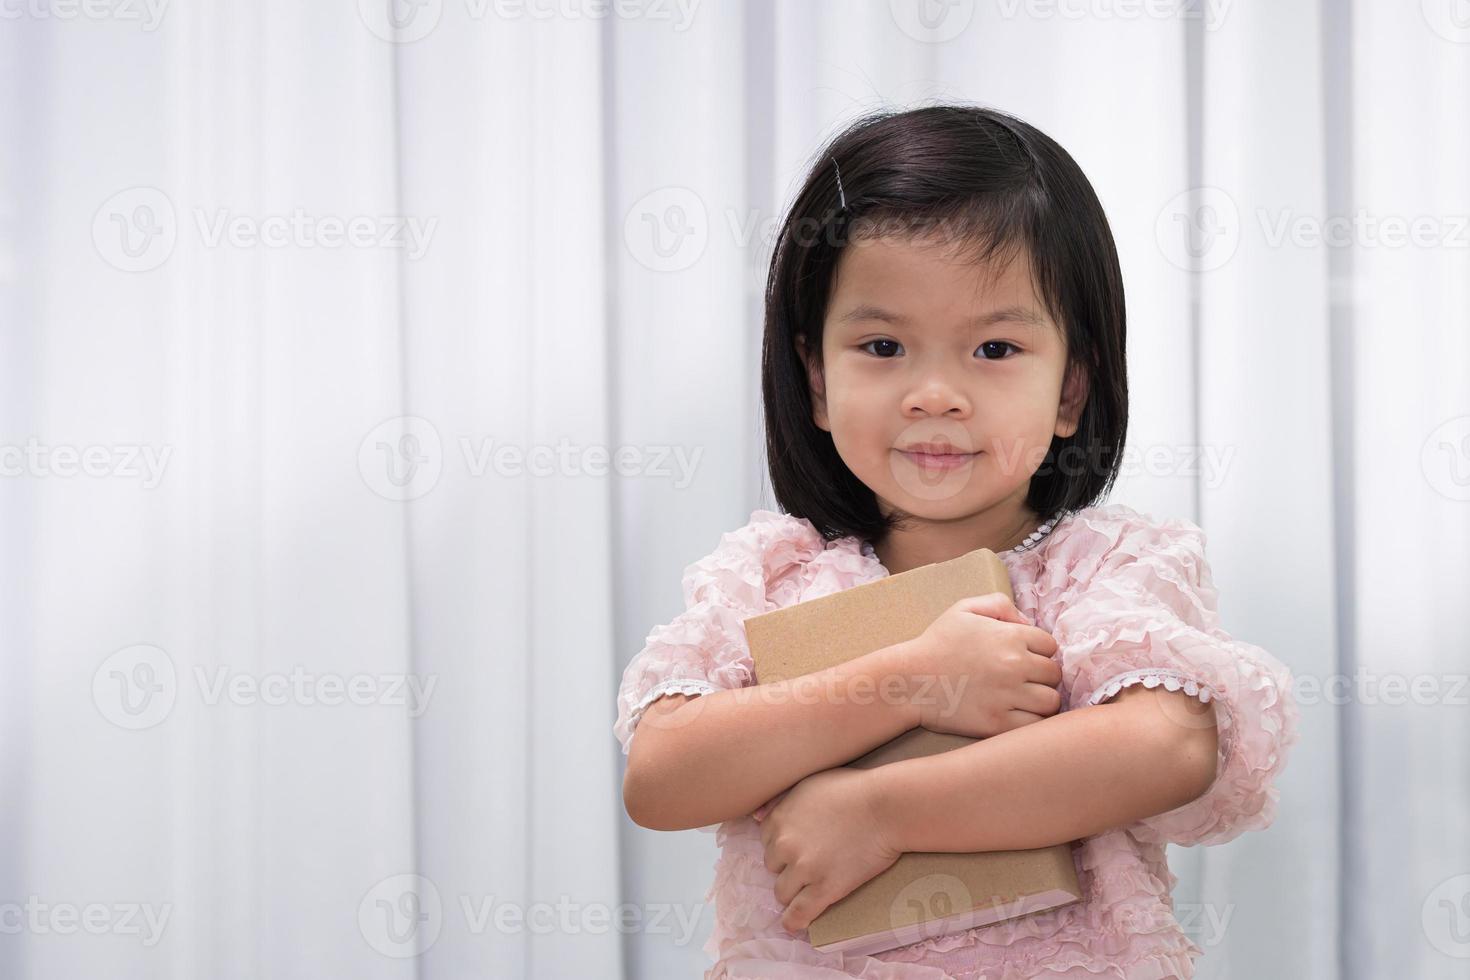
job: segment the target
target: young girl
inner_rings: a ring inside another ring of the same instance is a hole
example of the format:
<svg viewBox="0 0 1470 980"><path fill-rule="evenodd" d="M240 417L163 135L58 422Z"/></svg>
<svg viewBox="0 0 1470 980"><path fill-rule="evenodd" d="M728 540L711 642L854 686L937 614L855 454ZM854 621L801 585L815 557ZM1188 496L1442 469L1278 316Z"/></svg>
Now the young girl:
<svg viewBox="0 0 1470 980"><path fill-rule="evenodd" d="M683 573L684 613L653 630L622 676L615 733L628 757L623 801L637 824L667 831L718 824L710 980L737 977L1001 980L1038 977L1189 978L1201 950L1175 920L1165 845L1219 844L1273 822L1278 795L1273 783L1298 735L1290 672L1269 653L1222 631L1201 528L1100 501L1117 476L1127 420L1124 296L1114 242L1095 192L1072 158L1044 133L1002 112L962 105L869 115L835 138L810 171L784 223L769 272L763 359L765 418L773 491L784 513L761 509ZM910 851L990 851L1041 847L1071 841L1083 902L870 955L818 952L806 928L819 913ZM797 681L756 685L742 620L981 548L994 549L1008 568L1015 593L961 600L918 637ZM861 771L843 765L916 725L980 738L960 749ZM945 703L920 691L955 691Z"/></svg>

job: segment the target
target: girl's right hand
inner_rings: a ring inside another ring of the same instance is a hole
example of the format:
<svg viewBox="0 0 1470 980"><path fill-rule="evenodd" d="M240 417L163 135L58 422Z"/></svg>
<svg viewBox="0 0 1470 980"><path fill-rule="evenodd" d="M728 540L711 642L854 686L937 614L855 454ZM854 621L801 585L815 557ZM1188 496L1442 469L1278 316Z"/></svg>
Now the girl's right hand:
<svg viewBox="0 0 1470 980"><path fill-rule="evenodd" d="M961 599L939 616L911 645L906 663L911 699L919 709L921 726L932 731L984 738L1038 721L1060 710L1062 698L1057 690L1063 671L1054 657L1059 645L1047 631L1026 622L1010 598L1000 592Z"/></svg>

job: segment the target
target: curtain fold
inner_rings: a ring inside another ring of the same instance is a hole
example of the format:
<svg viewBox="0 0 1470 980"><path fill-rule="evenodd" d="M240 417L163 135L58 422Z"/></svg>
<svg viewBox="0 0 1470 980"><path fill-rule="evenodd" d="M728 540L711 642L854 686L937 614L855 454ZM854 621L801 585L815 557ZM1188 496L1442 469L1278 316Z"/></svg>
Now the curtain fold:
<svg viewBox="0 0 1470 980"><path fill-rule="evenodd" d="M1324 250L1277 234L1282 223L1325 215L1327 174L1322 13L1312 5L1237 5L1211 29L1201 30L1201 174L1189 202L1189 251L1198 301L1197 365L1200 445L1220 462L1214 478L1199 485L1200 524L1207 529L1223 619L1287 662L1302 688L1341 669L1336 657L1333 523L1337 488L1333 475L1328 261ZM1199 901L1228 924L1202 959L1200 977L1336 975L1338 961L1338 824L1332 817L1342 764L1334 710L1320 703L1302 703L1302 736L1279 786L1283 804L1272 830L1199 852ZM1278 876L1266 869L1300 867L1304 873Z"/></svg>
<svg viewBox="0 0 1470 980"><path fill-rule="evenodd" d="M1348 224L1335 232L1333 250L1347 252L1344 291L1350 299L1350 363L1353 401L1349 479L1353 494L1353 590L1347 614L1354 644L1345 714L1351 738L1346 744L1345 885L1349 892L1373 897L1344 906L1344 956L1358 978L1397 972L1437 978L1463 975L1470 952L1470 710L1470 644L1463 634L1458 607L1470 588L1470 281L1470 189L1465 178L1470 152L1470 130L1453 94L1470 86L1470 26L1461 5L1428 2L1400 13L1355 2L1350 63L1354 113L1347 154L1352 190Z"/></svg>

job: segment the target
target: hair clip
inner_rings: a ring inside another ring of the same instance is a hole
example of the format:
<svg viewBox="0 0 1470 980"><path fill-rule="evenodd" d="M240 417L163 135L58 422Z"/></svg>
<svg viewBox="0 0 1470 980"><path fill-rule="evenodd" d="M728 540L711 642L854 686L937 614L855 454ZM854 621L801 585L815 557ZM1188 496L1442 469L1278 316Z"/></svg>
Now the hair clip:
<svg viewBox="0 0 1470 980"><path fill-rule="evenodd" d="M840 175L840 169L834 156L831 158L834 166L841 205L840 206L840 211L847 211L847 205Z"/></svg>

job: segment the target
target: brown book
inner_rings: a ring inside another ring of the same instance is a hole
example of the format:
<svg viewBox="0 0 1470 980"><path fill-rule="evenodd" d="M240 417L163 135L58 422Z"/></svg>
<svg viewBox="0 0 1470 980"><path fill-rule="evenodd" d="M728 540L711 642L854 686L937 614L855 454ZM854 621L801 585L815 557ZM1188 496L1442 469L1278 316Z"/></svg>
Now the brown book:
<svg viewBox="0 0 1470 980"><path fill-rule="evenodd" d="M985 852L911 852L818 915L809 925L809 941L818 950L869 954L1070 904L1082 898L1072 854L1073 842L1035 849ZM949 561L928 565L744 620L758 684L806 675L917 636L958 599L999 591L1013 598L1009 576L1001 559L989 549L979 549ZM978 739L919 728L910 730L849 763L853 767L866 768L959 748ZM931 696L945 696L936 684Z"/></svg>

